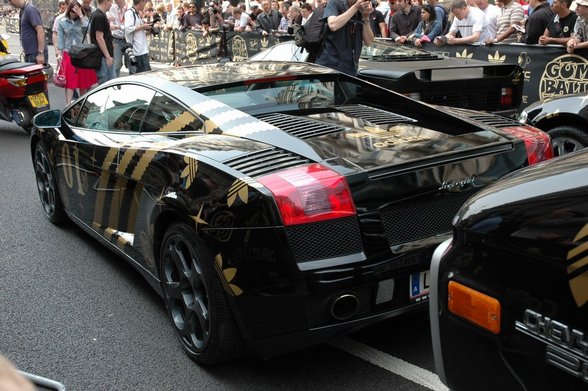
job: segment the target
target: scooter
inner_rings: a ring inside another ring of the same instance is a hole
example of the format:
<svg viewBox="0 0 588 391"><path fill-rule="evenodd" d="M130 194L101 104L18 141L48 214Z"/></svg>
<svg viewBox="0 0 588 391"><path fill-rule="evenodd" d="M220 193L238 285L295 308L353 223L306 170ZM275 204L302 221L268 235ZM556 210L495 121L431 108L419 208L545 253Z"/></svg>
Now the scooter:
<svg viewBox="0 0 588 391"><path fill-rule="evenodd" d="M47 87L48 75L43 65L30 63L22 62L15 58L8 56L9 52L6 36L2 36L0 40L0 120L3 120L15 123L29 133L32 128L32 120L33 116L40 112L50 109Z"/></svg>

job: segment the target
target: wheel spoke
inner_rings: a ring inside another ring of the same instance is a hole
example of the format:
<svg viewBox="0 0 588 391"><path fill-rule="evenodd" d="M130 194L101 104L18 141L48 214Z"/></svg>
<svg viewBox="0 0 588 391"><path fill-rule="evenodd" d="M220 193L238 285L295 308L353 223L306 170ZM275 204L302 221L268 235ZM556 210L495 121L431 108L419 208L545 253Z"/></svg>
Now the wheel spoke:
<svg viewBox="0 0 588 391"><path fill-rule="evenodd" d="M166 293L168 298L174 300L181 300L182 298L182 293L180 287L180 283L178 282L170 281L166 281Z"/></svg>
<svg viewBox="0 0 588 391"><path fill-rule="evenodd" d="M178 272L182 274L184 277L189 278L190 272L189 265L186 261L186 247L184 243L178 240L171 242L169 252L176 267Z"/></svg>

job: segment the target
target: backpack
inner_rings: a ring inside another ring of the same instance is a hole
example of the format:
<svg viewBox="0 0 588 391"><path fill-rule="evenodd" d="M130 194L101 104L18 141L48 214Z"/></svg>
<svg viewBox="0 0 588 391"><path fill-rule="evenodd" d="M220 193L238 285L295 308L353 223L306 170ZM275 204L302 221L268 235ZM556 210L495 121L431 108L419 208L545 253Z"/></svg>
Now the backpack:
<svg viewBox="0 0 588 391"><path fill-rule="evenodd" d="M435 5L435 9L437 9L438 8L442 10L443 17L442 24L442 33L445 34L447 33L448 23L448 18L447 11L444 6L443 6L439 4Z"/></svg>

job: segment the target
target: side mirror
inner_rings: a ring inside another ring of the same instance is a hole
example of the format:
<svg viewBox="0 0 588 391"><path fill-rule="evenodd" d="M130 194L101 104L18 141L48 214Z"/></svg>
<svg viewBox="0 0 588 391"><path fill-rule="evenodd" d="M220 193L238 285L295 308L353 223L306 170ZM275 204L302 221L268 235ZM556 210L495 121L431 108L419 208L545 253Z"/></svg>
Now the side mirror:
<svg viewBox="0 0 588 391"><path fill-rule="evenodd" d="M41 129L44 128L53 128L61 126L61 111L56 109L57 110L50 110L39 113L35 115L32 122L34 126Z"/></svg>

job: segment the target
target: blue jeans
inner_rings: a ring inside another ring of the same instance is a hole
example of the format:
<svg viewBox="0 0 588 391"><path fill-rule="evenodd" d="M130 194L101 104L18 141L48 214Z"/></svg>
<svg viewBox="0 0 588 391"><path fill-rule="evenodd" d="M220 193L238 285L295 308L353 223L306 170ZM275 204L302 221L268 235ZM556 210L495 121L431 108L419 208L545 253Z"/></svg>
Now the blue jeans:
<svg viewBox="0 0 588 391"><path fill-rule="evenodd" d="M147 54L136 56L137 63L135 67L136 69L134 73L138 73L152 70L149 63L149 59L150 57L148 52Z"/></svg>
<svg viewBox="0 0 588 391"><path fill-rule="evenodd" d="M37 54L38 53L34 53L30 54L25 54L25 62L34 63L36 64L37 62L37 58L36 60ZM48 58L48 51L49 50L45 49L44 54L45 64L47 64L49 59Z"/></svg>
<svg viewBox="0 0 588 391"><path fill-rule="evenodd" d="M98 84L102 84L107 81L115 78L116 77L114 64L110 67L107 66L106 59L105 57L102 57L101 63L101 67L96 72L98 80Z"/></svg>

